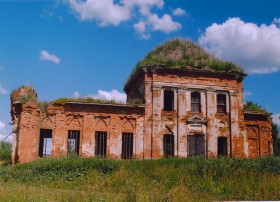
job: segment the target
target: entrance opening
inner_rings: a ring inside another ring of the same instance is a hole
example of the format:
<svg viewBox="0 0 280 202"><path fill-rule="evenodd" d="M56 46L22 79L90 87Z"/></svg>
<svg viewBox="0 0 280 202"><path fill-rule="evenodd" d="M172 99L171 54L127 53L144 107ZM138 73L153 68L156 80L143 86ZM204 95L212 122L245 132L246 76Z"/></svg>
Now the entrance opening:
<svg viewBox="0 0 280 202"><path fill-rule="evenodd" d="M131 159L133 156L133 133L122 133L122 159Z"/></svg>
<svg viewBox="0 0 280 202"><path fill-rule="evenodd" d="M107 140L107 132L97 131L95 135L95 156L106 157Z"/></svg>
<svg viewBox="0 0 280 202"><path fill-rule="evenodd" d="M80 131L78 130L69 130L68 133L68 154L77 154L77 155L79 154L79 150L80 136Z"/></svg>
<svg viewBox="0 0 280 202"><path fill-rule="evenodd" d="M196 134L194 135L188 135L188 156L192 156L203 155L204 157L205 153L205 140L204 135Z"/></svg>
<svg viewBox="0 0 280 202"><path fill-rule="evenodd" d="M218 156L227 156L227 137L218 137Z"/></svg>
<svg viewBox="0 0 280 202"><path fill-rule="evenodd" d="M174 135L166 134L163 137L163 142L164 152L164 156L167 157L173 157L174 155Z"/></svg>
<svg viewBox="0 0 280 202"><path fill-rule="evenodd" d="M50 129L40 129L40 133L39 150L39 157L47 157L51 155L51 151L52 135L52 130Z"/></svg>

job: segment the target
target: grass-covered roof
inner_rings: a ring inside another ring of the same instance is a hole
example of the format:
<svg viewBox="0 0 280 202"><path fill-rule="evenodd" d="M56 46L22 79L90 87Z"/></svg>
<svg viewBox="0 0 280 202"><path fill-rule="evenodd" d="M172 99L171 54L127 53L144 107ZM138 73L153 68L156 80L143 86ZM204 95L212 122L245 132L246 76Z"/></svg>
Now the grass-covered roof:
<svg viewBox="0 0 280 202"><path fill-rule="evenodd" d="M256 103L255 103L251 101L247 101L244 105L244 111L251 112L266 113L268 113L266 109Z"/></svg>
<svg viewBox="0 0 280 202"><path fill-rule="evenodd" d="M127 84L136 74L139 70L146 66L161 65L168 67L184 67L188 66L199 67L204 67L204 68L219 72L229 72L231 71L243 73L243 69L239 66L231 62L218 59L212 55L206 52L203 48L196 44L191 41L180 38L178 38L168 41L161 45L157 47L148 53L143 60L139 61L130 75L126 83Z"/></svg>

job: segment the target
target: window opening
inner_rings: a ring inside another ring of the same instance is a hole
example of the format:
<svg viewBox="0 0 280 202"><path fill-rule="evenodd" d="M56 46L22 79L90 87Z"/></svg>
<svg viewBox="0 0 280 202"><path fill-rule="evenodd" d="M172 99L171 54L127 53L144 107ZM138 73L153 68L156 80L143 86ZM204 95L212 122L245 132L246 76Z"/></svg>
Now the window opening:
<svg viewBox="0 0 280 202"><path fill-rule="evenodd" d="M194 112L199 113L200 111L200 107L201 103L200 98L200 93L198 92L192 92L191 95L191 112Z"/></svg>
<svg viewBox="0 0 280 202"><path fill-rule="evenodd" d="M107 140L107 132L99 131L97 131L95 135L95 156L106 157Z"/></svg>
<svg viewBox="0 0 280 202"><path fill-rule="evenodd" d="M227 137L218 137L218 156L227 156Z"/></svg>
<svg viewBox="0 0 280 202"><path fill-rule="evenodd" d="M167 134L163 136L163 140L164 152L164 157L173 157L174 155L174 135Z"/></svg>
<svg viewBox="0 0 280 202"><path fill-rule="evenodd" d="M224 113L225 115L226 111L226 95L224 94L218 94L217 97L217 113Z"/></svg>
<svg viewBox="0 0 280 202"><path fill-rule="evenodd" d="M133 133L122 133L122 159L131 159L133 156Z"/></svg>
<svg viewBox="0 0 280 202"><path fill-rule="evenodd" d="M78 130L69 130L68 133L68 154L77 154L77 155L79 154L79 150L80 136L80 131Z"/></svg>
<svg viewBox="0 0 280 202"><path fill-rule="evenodd" d="M189 135L188 138L188 156L205 155L205 140L204 135L200 135L197 134L193 135Z"/></svg>
<svg viewBox="0 0 280 202"><path fill-rule="evenodd" d="M51 155L51 151L52 137L52 130L50 129L40 129L40 133L39 150L39 157L47 157Z"/></svg>
<svg viewBox="0 0 280 202"><path fill-rule="evenodd" d="M174 92L170 90L165 90L164 93L164 111L173 111L174 109Z"/></svg>

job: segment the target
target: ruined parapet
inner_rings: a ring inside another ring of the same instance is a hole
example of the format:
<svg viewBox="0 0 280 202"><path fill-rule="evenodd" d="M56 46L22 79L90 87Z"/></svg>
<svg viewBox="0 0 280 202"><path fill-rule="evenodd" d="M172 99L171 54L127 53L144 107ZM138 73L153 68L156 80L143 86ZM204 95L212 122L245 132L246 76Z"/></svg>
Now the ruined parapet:
<svg viewBox="0 0 280 202"><path fill-rule="evenodd" d="M33 88L29 86L23 86L12 92L10 97L11 103L11 116L13 124L13 131L14 135L13 142L12 163L16 163L20 161L24 162L26 160L18 155L19 153L23 154L30 151L27 149L29 145L27 137L35 133L37 118L39 113L37 101L37 94ZM23 136L24 134L24 138L20 138Z"/></svg>
<svg viewBox="0 0 280 202"><path fill-rule="evenodd" d="M18 103L24 104L28 102L32 102L37 103L37 94L34 89L30 86L23 86L15 90L11 93L11 104Z"/></svg>

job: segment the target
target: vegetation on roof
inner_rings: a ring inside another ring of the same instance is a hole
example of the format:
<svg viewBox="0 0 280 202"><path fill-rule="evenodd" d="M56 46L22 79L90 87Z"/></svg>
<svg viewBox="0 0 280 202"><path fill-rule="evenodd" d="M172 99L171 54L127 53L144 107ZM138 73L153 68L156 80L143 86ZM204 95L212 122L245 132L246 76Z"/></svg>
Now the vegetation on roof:
<svg viewBox="0 0 280 202"><path fill-rule="evenodd" d="M39 108L41 112L45 113L47 110L47 108L49 104L47 101L43 100L44 101L38 101L38 108Z"/></svg>
<svg viewBox="0 0 280 202"><path fill-rule="evenodd" d="M140 69L146 66L160 65L164 65L168 67L175 67L173 68L180 67L190 66L197 67L203 67L211 69L215 71L228 72L232 71L237 72L244 73L243 69L239 66L231 62L227 61L220 60L208 53L201 47L191 41L179 38L176 38L165 43L157 47L153 50L147 54L143 60L139 61L127 80L126 85Z"/></svg>
<svg viewBox="0 0 280 202"><path fill-rule="evenodd" d="M251 101L247 101L244 105L244 111L254 112L267 113L267 110L261 106L256 103L255 103Z"/></svg>
<svg viewBox="0 0 280 202"><path fill-rule="evenodd" d="M58 105L64 105L68 102L75 102L88 103L92 103L109 104L115 104L119 103L114 100L108 100L94 99L89 97L85 98L69 98L64 97L51 101L51 103Z"/></svg>

